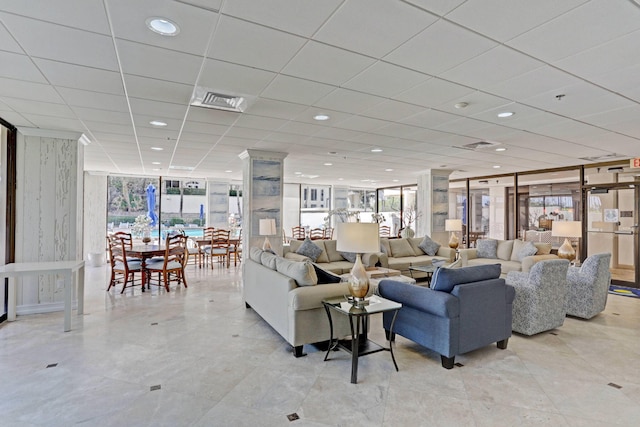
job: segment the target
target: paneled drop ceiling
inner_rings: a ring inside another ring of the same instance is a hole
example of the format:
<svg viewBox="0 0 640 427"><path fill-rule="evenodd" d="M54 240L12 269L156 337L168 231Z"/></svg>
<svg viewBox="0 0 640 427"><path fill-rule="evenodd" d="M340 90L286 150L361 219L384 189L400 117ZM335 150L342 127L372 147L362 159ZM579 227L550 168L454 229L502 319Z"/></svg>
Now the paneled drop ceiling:
<svg viewBox="0 0 640 427"><path fill-rule="evenodd" d="M85 149L85 171L239 180L243 174L239 154L248 148L286 152L285 181L292 182L328 183L372 187L411 183L427 169L451 169L453 179L590 163L583 158L610 160L640 156L640 7L633 0L510 0L179 0L0 0L0 117L18 127L83 132L91 142ZM242 114L190 106L196 86L245 99L246 108ZM167 37L148 30L146 20L152 17L168 18L179 26L179 34ZM490 142L485 148L468 149L463 146L483 141ZM330 116L325 122L313 119L319 113ZM513 112L512 117L498 118L501 112ZM151 121L165 122L165 127L152 126Z"/></svg>

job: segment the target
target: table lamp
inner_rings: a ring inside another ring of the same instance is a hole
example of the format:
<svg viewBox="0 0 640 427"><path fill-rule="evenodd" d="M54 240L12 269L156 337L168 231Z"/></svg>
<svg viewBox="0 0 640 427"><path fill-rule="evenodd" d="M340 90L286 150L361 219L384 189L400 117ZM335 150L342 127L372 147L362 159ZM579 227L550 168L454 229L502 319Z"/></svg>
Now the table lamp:
<svg viewBox="0 0 640 427"><path fill-rule="evenodd" d="M445 219L445 231L450 231L451 233L450 239L448 244L451 249L457 249L459 245L459 240L456 234L457 231L462 231L462 219Z"/></svg>
<svg viewBox="0 0 640 427"><path fill-rule="evenodd" d="M576 258L576 252L569 240L569 238L578 238L582 237L582 230L581 221L553 221L551 233L553 237L565 237L565 241L558 250L557 255L561 258L571 261Z"/></svg>
<svg viewBox="0 0 640 427"><path fill-rule="evenodd" d="M265 241L264 241L262 249L266 251L267 250L272 250L272 248L268 238L268 236L272 236L277 234L276 225L275 219L259 219L259 234L265 236Z"/></svg>
<svg viewBox="0 0 640 427"><path fill-rule="evenodd" d="M350 293L353 298L353 303L357 305L362 305L369 290L369 279L361 259L361 253L376 252L380 251L379 232L379 227L377 223L346 223L338 223L336 227L337 237L336 249L341 252L351 252L356 254L356 261L351 271L348 285Z"/></svg>

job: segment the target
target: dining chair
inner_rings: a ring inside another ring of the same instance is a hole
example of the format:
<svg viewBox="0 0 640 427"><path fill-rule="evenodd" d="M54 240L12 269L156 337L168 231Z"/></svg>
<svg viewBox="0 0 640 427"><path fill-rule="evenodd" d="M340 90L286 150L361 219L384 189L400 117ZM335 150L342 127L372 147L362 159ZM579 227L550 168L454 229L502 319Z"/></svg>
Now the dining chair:
<svg viewBox="0 0 640 427"><path fill-rule="evenodd" d="M332 227L326 227L324 230L324 237L322 237L326 240L330 240L333 238L333 234L334 230Z"/></svg>
<svg viewBox="0 0 640 427"><path fill-rule="evenodd" d="M132 249L133 245L133 241L132 234L128 232L120 231L113 233L112 236L116 237L122 240L126 249ZM126 258L130 261L141 261L139 258L133 257Z"/></svg>
<svg viewBox="0 0 640 427"><path fill-rule="evenodd" d="M296 227L292 227L292 239L301 240L305 240L306 236L305 228L301 226L294 226Z"/></svg>
<svg viewBox="0 0 640 427"><path fill-rule="evenodd" d="M160 286L164 285L167 292L170 292L169 283L175 280L178 284L182 283L186 289L187 283L184 273L184 268L188 254L186 244L187 237L182 234L168 235L165 241L165 251L164 258L160 261L154 261L146 264L146 269L149 274L150 283ZM153 283L153 273L157 273L157 278L156 283Z"/></svg>
<svg viewBox="0 0 640 427"><path fill-rule="evenodd" d="M199 245L199 257L198 264L201 269L203 265L207 265L208 258L209 254L205 251L210 248L210 243L209 243ZM213 236L215 229L214 227L207 227L203 229L203 236L202 240L205 241L210 242Z"/></svg>
<svg viewBox="0 0 640 427"><path fill-rule="evenodd" d="M324 230L320 228L314 228L309 231L309 238L312 240L316 240L323 239L324 237Z"/></svg>
<svg viewBox="0 0 640 427"><path fill-rule="evenodd" d="M217 258L219 262L226 262L226 267L230 267L230 240L229 242L230 231L222 229L216 229L213 233L210 247L207 249L205 251L208 257L211 258L211 268L213 268L213 257Z"/></svg>
<svg viewBox="0 0 640 427"><path fill-rule="evenodd" d="M237 237L238 238L234 238L234 243L230 243L230 255L233 254L234 260L234 266L237 266L237 262L240 261L241 263L242 247L242 229L240 229L239 233Z"/></svg>
<svg viewBox="0 0 640 427"><path fill-rule="evenodd" d="M391 230L390 226L382 225L380 225L379 228L379 237L382 238L387 238L391 237Z"/></svg>
<svg viewBox="0 0 640 427"><path fill-rule="evenodd" d="M199 265L201 253L200 247L196 241L193 237L188 237L186 240L187 257L185 263L187 265L192 258L194 267Z"/></svg>
<svg viewBox="0 0 640 427"><path fill-rule="evenodd" d="M111 272L110 282L107 291L108 291L120 281L124 282L121 292L122 294L131 281L131 286L135 286L135 273L142 273L141 260L128 260L126 256L126 244L124 240L114 235L106 237L107 242ZM142 274L140 278L140 283L142 283Z"/></svg>

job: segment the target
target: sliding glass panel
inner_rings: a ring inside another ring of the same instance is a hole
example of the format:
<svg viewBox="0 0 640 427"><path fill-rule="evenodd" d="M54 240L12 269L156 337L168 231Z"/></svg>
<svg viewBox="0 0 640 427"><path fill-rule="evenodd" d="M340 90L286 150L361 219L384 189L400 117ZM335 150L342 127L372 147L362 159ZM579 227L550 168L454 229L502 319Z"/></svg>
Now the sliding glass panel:
<svg viewBox="0 0 640 427"><path fill-rule="evenodd" d="M137 217L149 217L149 207L147 203L147 190L150 186L155 190L156 198L155 208L152 211L156 219L155 224L151 226L152 238L158 239L159 226L159 220L158 216L159 210L159 179L146 177L114 176L109 176L107 180L108 185L107 204L107 220L108 232L112 232L123 231L132 233L134 239L141 243L142 234L135 225Z"/></svg>

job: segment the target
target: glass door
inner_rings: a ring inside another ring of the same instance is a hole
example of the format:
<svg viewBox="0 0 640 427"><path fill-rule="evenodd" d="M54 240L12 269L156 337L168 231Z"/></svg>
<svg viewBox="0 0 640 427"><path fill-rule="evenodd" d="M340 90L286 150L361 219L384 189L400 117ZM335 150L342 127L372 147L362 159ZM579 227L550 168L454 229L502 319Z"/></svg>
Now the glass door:
<svg viewBox="0 0 640 427"><path fill-rule="evenodd" d="M587 235L586 248L587 256L597 253L608 252L612 253L611 270L613 284L630 287L639 287L638 265L638 202L639 198L638 187L633 185L620 186L592 187L587 190Z"/></svg>

